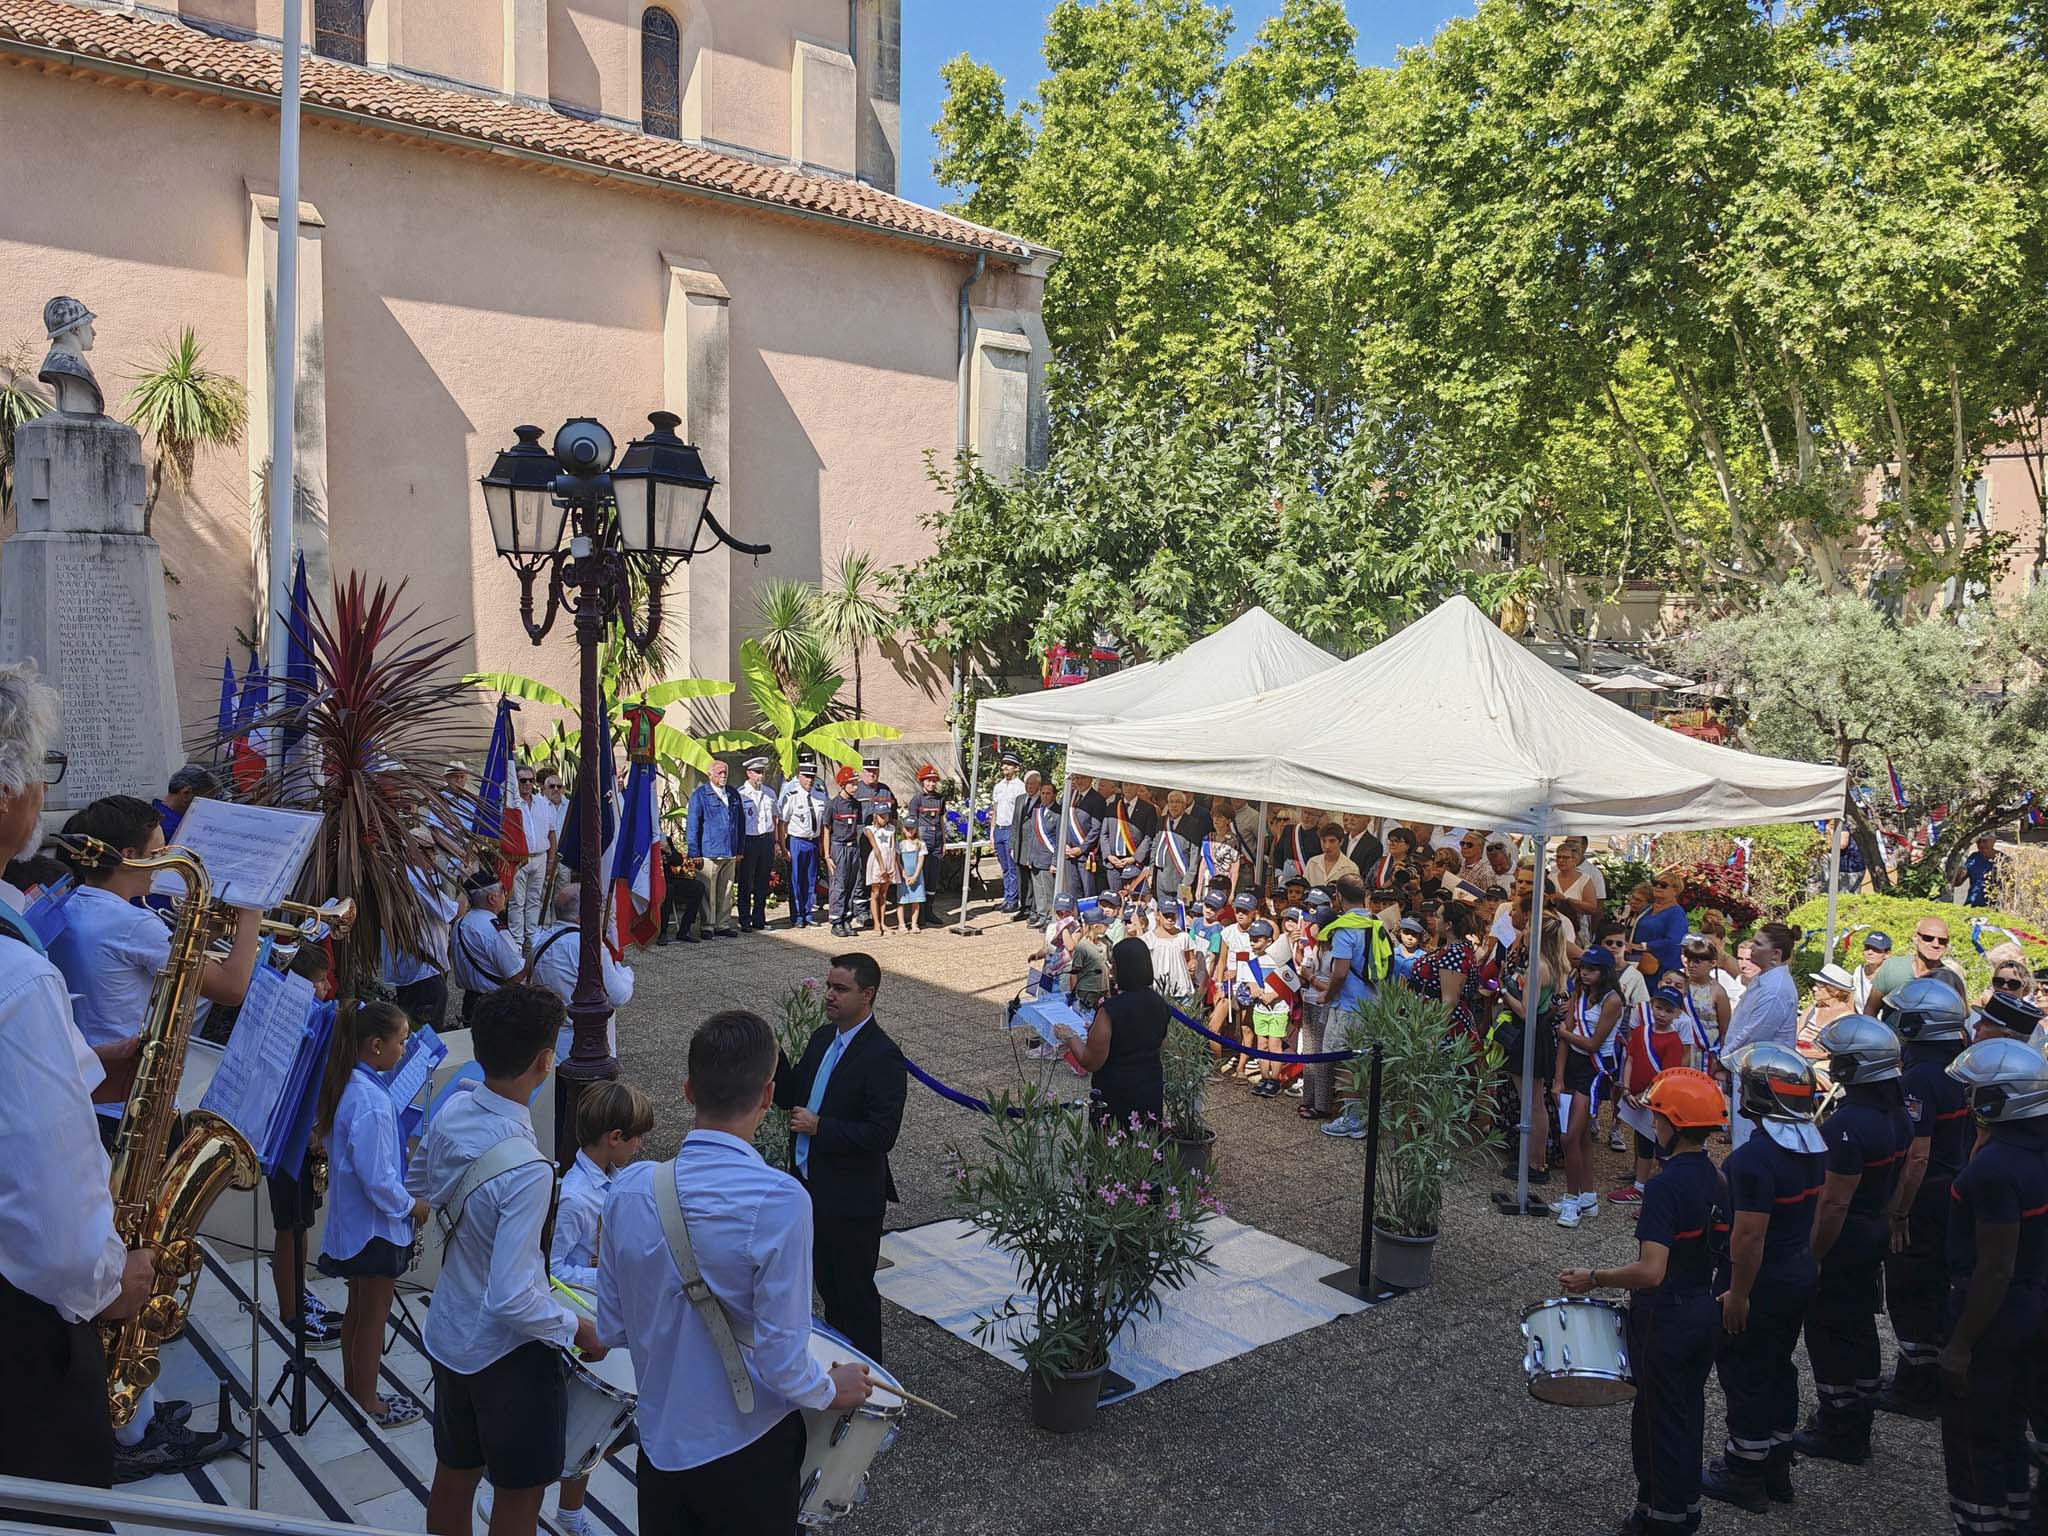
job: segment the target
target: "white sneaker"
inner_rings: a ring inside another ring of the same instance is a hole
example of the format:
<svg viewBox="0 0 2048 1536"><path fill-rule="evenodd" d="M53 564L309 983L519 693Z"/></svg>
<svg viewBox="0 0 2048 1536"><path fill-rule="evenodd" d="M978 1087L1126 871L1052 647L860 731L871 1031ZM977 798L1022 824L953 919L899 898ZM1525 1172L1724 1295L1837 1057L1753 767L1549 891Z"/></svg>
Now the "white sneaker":
<svg viewBox="0 0 2048 1536"><path fill-rule="evenodd" d="M1609 1145L1610 1149L1617 1152L1626 1150L1628 1145L1623 1129L1618 1124L1610 1130Z"/></svg>
<svg viewBox="0 0 2048 1536"><path fill-rule="evenodd" d="M1581 1197L1567 1195L1557 1203L1556 1225L1567 1228L1579 1227L1581 1216L1578 1202Z"/></svg>
<svg viewBox="0 0 2048 1536"><path fill-rule="evenodd" d="M1588 1192L1578 1197L1579 1213L1582 1219L1589 1220L1598 1217L1600 1209L1600 1200L1597 1192Z"/></svg>
<svg viewBox="0 0 2048 1536"><path fill-rule="evenodd" d="M587 1509L579 1508L574 1510L558 1510L554 1522L558 1530L565 1536L593 1536L593 1529L589 1520Z"/></svg>
<svg viewBox="0 0 2048 1536"><path fill-rule="evenodd" d="M486 1481L479 1484L476 1502L476 1511L481 1522L487 1529L490 1522L493 1508L493 1490L491 1484Z"/></svg>

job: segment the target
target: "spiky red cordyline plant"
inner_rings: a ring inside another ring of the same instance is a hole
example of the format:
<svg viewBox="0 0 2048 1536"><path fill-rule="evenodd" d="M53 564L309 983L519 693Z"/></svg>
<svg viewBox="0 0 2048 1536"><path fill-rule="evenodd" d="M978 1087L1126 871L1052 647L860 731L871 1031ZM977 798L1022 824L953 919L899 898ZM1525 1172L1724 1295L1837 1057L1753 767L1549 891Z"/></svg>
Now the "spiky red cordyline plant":
<svg viewBox="0 0 2048 1536"><path fill-rule="evenodd" d="M264 741L290 730L296 741L282 770L273 766L238 799L318 812L322 826L298 886L300 899L354 898L357 922L335 948L338 991L345 997L360 997L380 969L380 940L400 952L417 953L424 922L422 904L409 876L408 855L430 831L443 854L467 853L445 829L471 827L477 804L473 793L452 794L443 781L447 762L480 749L475 696L452 661L466 637L446 635L444 623L418 624L418 609L399 610L404 584L369 586L360 573L350 573L338 586L328 612L315 603L302 632L312 672L310 688L273 675L266 680L273 704L236 728L234 738L255 730ZM225 757L232 738L211 740L212 756Z"/></svg>

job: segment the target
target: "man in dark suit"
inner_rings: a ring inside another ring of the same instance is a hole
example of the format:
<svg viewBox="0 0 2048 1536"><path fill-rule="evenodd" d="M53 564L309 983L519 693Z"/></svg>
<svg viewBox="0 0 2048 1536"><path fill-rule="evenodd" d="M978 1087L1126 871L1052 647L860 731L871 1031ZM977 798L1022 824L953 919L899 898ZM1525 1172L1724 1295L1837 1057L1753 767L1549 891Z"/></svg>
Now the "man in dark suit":
<svg viewBox="0 0 2048 1536"><path fill-rule="evenodd" d="M814 1234L813 1268L827 1323L870 1357L881 1358L881 1302L874 1278L887 1203L899 1199L887 1159L900 1131L908 1078L901 1052L872 1017L882 975L872 956L856 952L833 957L824 981L823 1004L827 1022L810 1039L799 1063L778 1062L774 1102L791 1111L793 1171L811 1194Z"/></svg>

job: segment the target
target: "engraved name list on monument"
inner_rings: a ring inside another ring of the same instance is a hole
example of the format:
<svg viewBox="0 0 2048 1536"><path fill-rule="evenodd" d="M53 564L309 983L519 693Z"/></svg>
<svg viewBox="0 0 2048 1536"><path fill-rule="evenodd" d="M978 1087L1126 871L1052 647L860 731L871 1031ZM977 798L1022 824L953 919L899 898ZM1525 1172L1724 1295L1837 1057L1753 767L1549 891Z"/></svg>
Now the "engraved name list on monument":
<svg viewBox="0 0 2048 1536"><path fill-rule="evenodd" d="M138 762L147 762L148 680L135 663L152 652L150 627L132 585L132 568L101 563L88 557L54 560L48 569L51 630L50 679L63 696L62 746L69 757L66 788L73 803L86 803L106 794L149 794L154 788L133 782Z"/></svg>

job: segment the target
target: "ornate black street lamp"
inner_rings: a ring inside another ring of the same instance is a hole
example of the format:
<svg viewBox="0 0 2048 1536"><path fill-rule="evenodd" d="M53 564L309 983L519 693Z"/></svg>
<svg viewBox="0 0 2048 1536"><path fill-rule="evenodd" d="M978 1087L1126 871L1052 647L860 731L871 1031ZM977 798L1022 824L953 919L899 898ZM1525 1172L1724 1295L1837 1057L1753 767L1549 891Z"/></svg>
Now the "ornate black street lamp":
<svg viewBox="0 0 2048 1536"><path fill-rule="evenodd" d="M563 1126L582 1085L618 1075L605 1029L611 1014L603 983L601 951L604 907L600 803L610 765L591 762L606 702L600 685L599 650L615 617L634 646L644 652L661 630L664 587L675 567L722 544L758 558L770 548L734 540L709 511L715 483L697 449L677 437L678 415L661 410L650 414L651 433L630 443L614 468L615 440L592 418L571 418L555 435L552 453L540 446L541 428L517 426L515 446L503 451L481 483L496 549L519 574L522 624L537 647L565 608L574 615L580 665L579 713L585 752L575 784L581 854L578 977L568 1010L574 1030L570 1056L558 1065L557 1127ZM649 592L644 622L634 610L628 576L638 574ZM534 620L534 584L546 572L544 615Z"/></svg>

